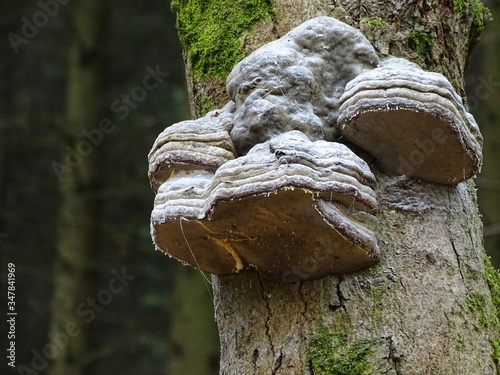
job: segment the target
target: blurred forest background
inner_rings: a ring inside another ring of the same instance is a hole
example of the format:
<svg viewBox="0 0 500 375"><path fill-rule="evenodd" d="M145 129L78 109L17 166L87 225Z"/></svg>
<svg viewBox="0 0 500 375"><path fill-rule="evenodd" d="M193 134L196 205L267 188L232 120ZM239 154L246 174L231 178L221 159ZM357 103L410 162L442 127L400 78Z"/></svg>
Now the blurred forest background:
<svg viewBox="0 0 500 375"><path fill-rule="evenodd" d="M175 28L175 19L168 0L123 1L45 0L0 1L0 243L2 296L7 296L7 263L15 264L16 286L16 369L9 367L4 356L0 366L2 374L139 374L143 375L218 374L218 344L210 294L201 275L154 251L149 232L149 216L154 198L147 179L147 155L155 138L168 125L190 118L181 48ZM479 202L485 225L485 246L495 265L500 266L500 87L500 22L491 22L474 52L467 77L468 103L485 136L485 165L477 181ZM7 326L4 318L0 332L3 354L8 350ZM495 18L500 20L500 0L486 2Z"/></svg>

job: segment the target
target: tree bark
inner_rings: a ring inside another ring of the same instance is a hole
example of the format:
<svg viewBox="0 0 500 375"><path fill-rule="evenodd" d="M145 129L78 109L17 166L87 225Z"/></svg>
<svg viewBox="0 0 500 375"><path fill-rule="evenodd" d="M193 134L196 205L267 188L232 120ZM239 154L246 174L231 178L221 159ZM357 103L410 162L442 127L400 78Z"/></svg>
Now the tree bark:
<svg viewBox="0 0 500 375"><path fill-rule="evenodd" d="M499 374L498 366L493 359L492 340L498 339L498 328L489 288L485 278L482 226L476 204L475 189L471 181L449 186L420 182L400 177L388 177L373 168L378 180L379 224L377 236L382 258L378 265L361 272L290 284L274 283L251 271L232 276L213 277L215 313L221 342L221 375L252 374L390 374L394 375L427 374ZM273 4L274 17L264 20L240 36L247 54L264 44L276 39L306 20L321 15L331 16L360 29L382 56L389 54L416 62L426 69L443 73L461 95L465 96L463 77L469 54L481 29L484 15L476 3L443 1L371 1L275 0ZM210 94L216 107L228 101L224 94L224 80L216 77L202 78L191 73L191 64L187 58L188 85L195 116L201 99ZM412 36L415 30L422 30L429 38L424 50L418 48L419 40ZM238 7L238 1L229 6Z"/></svg>
<svg viewBox="0 0 500 375"><path fill-rule="evenodd" d="M106 24L107 2L82 0L72 4L71 15L71 42L67 66L66 126L60 131L65 135L62 152L61 163L70 169L60 168L61 204L59 215L59 232L54 279L54 292L52 304L52 318L49 337L52 345L58 336L69 338L67 345L60 345L57 354L51 361L48 373L52 375L71 374L75 375L91 373L91 367L97 352L92 342L91 327L92 315L83 311L99 312L88 306L88 298L95 297L97 292L98 274L96 268L99 251L99 232L102 203L100 197L104 171L101 148L90 143L84 132L98 129L102 117L103 101L99 99L104 90L104 61L98 49L105 35L104 28Z"/></svg>

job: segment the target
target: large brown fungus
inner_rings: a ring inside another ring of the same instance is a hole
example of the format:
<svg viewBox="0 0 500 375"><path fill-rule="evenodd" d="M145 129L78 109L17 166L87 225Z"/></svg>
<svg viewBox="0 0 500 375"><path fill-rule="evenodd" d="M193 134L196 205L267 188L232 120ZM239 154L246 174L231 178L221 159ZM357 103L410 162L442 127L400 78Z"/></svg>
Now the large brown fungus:
<svg viewBox="0 0 500 375"><path fill-rule="evenodd" d="M479 171L482 163L482 155L481 150L482 138L474 118L465 109L461 99L447 79L441 74L423 71L419 66L403 59L392 57L381 63L379 67L370 71L364 72L348 83L340 102L340 111L338 126L347 139L373 154L377 159L383 171L426 181L447 184L456 184L473 176Z"/></svg>
<svg viewBox="0 0 500 375"><path fill-rule="evenodd" d="M375 178L367 164L345 145L337 142L342 138L373 154L384 172L440 183L455 184L474 175L481 167L481 137L477 125L448 81L440 74L425 72L415 64L392 57L380 62L373 48L358 30L332 18L320 17L304 23L280 39L261 48L239 63L228 76L227 87L231 101L223 109L210 112L205 117L172 125L159 135L149 155L149 178L156 195L151 221L152 236L157 248L176 258L201 270L215 274L234 274L246 269L254 269L274 280L285 282L318 278L331 274L350 273L375 264L380 257L376 237L376 211Z"/></svg>
<svg viewBox="0 0 500 375"><path fill-rule="evenodd" d="M332 273L351 272L375 263L378 258L378 249L373 231L376 223L375 214L377 203L373 188L375 180L367 165L344 145L323 141L312 142L301 132L291 131L256 146L245 156L226 162L213 174L207 171L193 170L177 174L160 186L152 215L152 233L158 247L173 256L205 271L217 274L235 273L244 268L255 268L271 278L281 281L317 278Z"/></svg>

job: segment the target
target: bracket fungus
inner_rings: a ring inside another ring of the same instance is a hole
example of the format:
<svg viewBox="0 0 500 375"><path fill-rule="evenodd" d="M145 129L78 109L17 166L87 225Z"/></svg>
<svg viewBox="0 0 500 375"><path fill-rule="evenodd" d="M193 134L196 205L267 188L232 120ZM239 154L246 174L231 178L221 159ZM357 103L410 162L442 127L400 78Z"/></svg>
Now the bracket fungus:
<svg viewBox="0 0 500 375"><path fill-rule="evenodd" d="M173 175L181 171L202 169L213 172L227 161L235 158L236 151L228 132L232 124L232 110L234 110L234 103L230 103L222 109L210 112L204 117L194 121L190 120L181 122L166 128L157 138L148 156L149 164L149 179L153 189L156 193L160 185Z"/></svg>
<svg viewBox="0 0 500 375"><path fill-rule="evenodd" d="M204 271L216 274L230 274L246 268L255 268L270 278L280 281L288 281L321 277L331 273L351 272L375 263L378 258L378 249L373 231L376 223L375 213L377 204L373 188L375 180L366 163L344 145L321 140L313 142L300 131L290 131L255 146L244 156L226 162L214 172L195 169L177 173L159 187L152 216L152 232L157 246L171 255Z"/></svg>
<svg viewBox="0 0 500 375"><path fill-rule="evenodd" d="M479 171L482 163L482 137L474 118L465 110L462 100L448 80L442 74L423 71L419 66L404 59L390 57L381 63L379 67L370 71L364 72L348 83L340 100L338 126L347 139L374 155L377 159L382 170L387 173L402 175L421 180L445 184L456 184L473 176Z"/></svg>
<svg viewBox="0 0 500 375"><path fill-rule="evenodd" d="M231 100L224 108L208 113L205 117L172 125L159 135L149 155L149 178L156 195L151 220L151 233L157 248L176 258L201 270L215 274L234 274L246 269L254 269L273 280L287 282L319 278L327 275L353 272L375 264L380 257L376 239L377 201L374 189L376 181L367 163L338 140L343 137L374 155L384 171L447 184L456 183L473 175L481 164L481 137L472 116L467 113L450 83L441 75L425 72L416 65L401 59L390 58L380 62L374 49L359 31L333 18L319 17L306 22L276 41L262 47L237 64L227 79L227 90ZM411 159L416 150L426 152L424 161L417 165ZM397 161L409 157L411 171L402 170ZM429 139L443 143L429 151Z"/></svg>
<svg viewBox="0 0 500 375"><path fill-rule="evenodd" d="M380 61L373 47L360 31L338 20L327 17L318 17L302 24L281 38L260 48L236 65L227 79L227 89L229 96L236 104L234 124L231 134L239 154L244 154L254 145L286 131L299 130L308 135L311 140L324 139L332 142L339 136L336 126L340 98L347 83L363 72L375 68Z"/></svg>

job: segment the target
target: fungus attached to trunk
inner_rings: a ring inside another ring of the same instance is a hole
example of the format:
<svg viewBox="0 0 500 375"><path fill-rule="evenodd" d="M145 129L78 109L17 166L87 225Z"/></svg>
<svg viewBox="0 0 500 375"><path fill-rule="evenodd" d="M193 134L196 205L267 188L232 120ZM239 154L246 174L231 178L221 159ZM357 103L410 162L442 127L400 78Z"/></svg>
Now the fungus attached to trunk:
<svg viewBox="0 0 500 375"><path fill-rule="evenodd" d="M374 233L377 204L373 188L375 180L367 165L344 145L322 141L311 142L305 135L293 130L256 146L245 156L226 162L214 173L203 170L192 170L173 176L159 187L152 216L152 233L157 247L171 255L204 271L216 274L231 274L246 268L254 268L272 279L284 282L318 278L333 273L348 273L368 266L378 261L378 249Z"/></svg>
<svg viewBox="0 0 500 375"><path fill-rule="evenodd" d="M466 112L461 99L446 78L440 74L424 71L417 65L402 59L390 57L377 68L363 73L348 83L340 102L338 126L347 139L374 155L383 171L390 174L405 175L412 178L444 184L456 184L475 175L480 169L482 162L481 144L482 137L472 115Z"/></svg>
<svg viewBox="0 0 500 375"><path fill-rule="evenodd" d="M157 248L186 263L212 274L233 274L246 269L254 269L274 280L285 282L318 278L328 275L354 272L377 262L379 254L375 233L377 203L374 189L375 179L367 164L345 145L333 142L343 137L375 156L383 172L445 184L455 184L474 175L482 165L481 136L473 117L466 112L461 100L444 76L424 71L416 65L405 60L391 57L380 63L373 47L359 31L335 19L319 17L304 23L281 38L259 49L236 65L227 80L227 90L231 101L222 109L208 113L205 117L172 125L159 135L149 155L149 177L156 196L151 219L152 236Z"/></svg>
<svg viewBox="0 0 500 375"><path fill-rule="evenodd" d="M274 136L292 130L300 130L312 140L324 139L330 141L336 140L339 135L335 127L338 115L338 103L346 84L362 72L375 68L379 62L378 56L369 41L356 29L338 20L327 17L319 17L305 22L281 38L260 48L236 65L227 79L227 89L229 96L236 104L234 126L230 133L239 154L243 155L254 145L270 139Z"/></svg>
<svg viewBox="0 0 500 375"><path fill-rule="evenodd" d="M236 151L228 132L232 125L234 103L230 102L223 109L210 112L200 119L184 121L166 128L157 138L148 156L149 164L149 170L148 174L151 186L156 193L161 184L180 171L193 170L201 170L214 171L227 161L235 158Z"/></svg>

